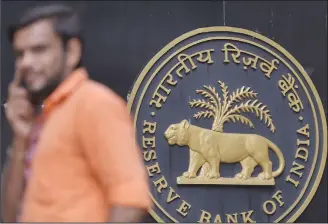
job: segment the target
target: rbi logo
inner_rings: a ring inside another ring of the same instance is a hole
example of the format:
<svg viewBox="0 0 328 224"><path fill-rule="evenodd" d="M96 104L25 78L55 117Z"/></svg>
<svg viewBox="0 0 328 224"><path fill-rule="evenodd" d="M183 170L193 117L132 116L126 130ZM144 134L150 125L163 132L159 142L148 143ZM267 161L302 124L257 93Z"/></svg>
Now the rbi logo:
<svg viewBox="0 0 328 224"><path fill-rule="evenodd" d="M195 30L185 34L171 42L155 56L144 69L136 81L129 97L129 108L135 116L134 124L137 130L137 138L141 148L151 187L150 195L154 203L151 215L159 222L216 222L220 223L281 222L293 222L299 217L314 196L324 170L327 153L327 126L321 101L313 84L303 68L289 53L276 43L261 35L244 29L225 27L209 27Z"/></svg>

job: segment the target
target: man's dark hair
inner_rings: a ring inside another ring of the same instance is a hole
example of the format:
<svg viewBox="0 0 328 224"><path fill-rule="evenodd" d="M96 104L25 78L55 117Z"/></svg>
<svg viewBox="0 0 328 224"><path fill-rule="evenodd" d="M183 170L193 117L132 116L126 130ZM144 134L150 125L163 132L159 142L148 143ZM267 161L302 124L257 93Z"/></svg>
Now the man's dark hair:
<svg viewBox="0 0 328 224"><path fill-rule="evenodd" d="M10 26L8 31L9 39L12 44L14 35L18 30L27 26L39 20L46 19L53 19L53 26L54 30L61 38L63 46L65 50L67 43L71 38L75 38L79 39L83 48L82 28L80 19L80 15L70 7L66 5L56 4L47 5L37 6L33 8L27 10L22 16L17 23ZM81 60L80 62L77 67L81 67Z"/></svg>

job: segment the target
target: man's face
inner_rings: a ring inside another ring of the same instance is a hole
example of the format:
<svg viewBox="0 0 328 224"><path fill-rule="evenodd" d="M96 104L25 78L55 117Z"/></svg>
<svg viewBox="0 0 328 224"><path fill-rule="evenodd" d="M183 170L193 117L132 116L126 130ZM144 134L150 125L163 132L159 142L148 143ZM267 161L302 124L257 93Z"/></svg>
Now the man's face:
<svg viewBox="0 0 328 224"><path fill-rule="evenodd" d="M65 55L60 37L54 32L52 20L44 19L35 22L17 31L14 36L13 47L16 55L15 68L18 73L22 75L25 85L29 92L36 94L41 92L53 85L54 82L59 82L63 77L65 66Z"/></svg>

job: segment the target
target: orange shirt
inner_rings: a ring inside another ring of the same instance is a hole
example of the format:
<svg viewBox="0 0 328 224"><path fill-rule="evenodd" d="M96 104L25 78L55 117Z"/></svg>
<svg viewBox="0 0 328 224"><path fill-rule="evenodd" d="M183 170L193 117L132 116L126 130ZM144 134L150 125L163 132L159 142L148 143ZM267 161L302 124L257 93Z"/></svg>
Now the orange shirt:
<svg viewBox="0 0 328 224"><path fill-rule="evenodd" d="M135 131L124 101L118 96L106 87L87 78L87 72L83 69L78 69L65 80L46 100L43 114L45 121L31 165L31 175L27 185L23 201L21 222L107 222L109 218L109 210L113 205L150 209L151 201L148 194L148 181L140 152L135 139Z"/></svg>

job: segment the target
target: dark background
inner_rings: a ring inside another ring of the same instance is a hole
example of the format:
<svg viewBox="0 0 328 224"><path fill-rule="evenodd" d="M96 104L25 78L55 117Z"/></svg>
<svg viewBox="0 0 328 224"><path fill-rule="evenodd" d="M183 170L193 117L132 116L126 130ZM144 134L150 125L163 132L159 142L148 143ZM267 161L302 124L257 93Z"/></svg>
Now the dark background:
<svg viewBox="0 0 328 224"><path fill-rule="evenodd" d="M317 89L327 114L327 1L189 1L89 1L77 2L64 1L67 3L76 6L83 14L86 44L83 60L92 78L105 84L125 98L135 79L151 58L168 43L180 35L197 28L211 26L230 26L248 29L259 33L273 40L281 45L297 59L309 74ZM17 19L25 8L38 4L42 4L42 1L1 1L1 95L2 103L6 101L8 83L11 81L13 73L13 56L6 32L6 26ZM327 222L327 166L316 195L302 215L298 218L297 222ZM5 160L5 150L10 143L11 133L3 112L3 107L1 107L1 165ZM146 221L154 221L149 216Z"/></svg>

